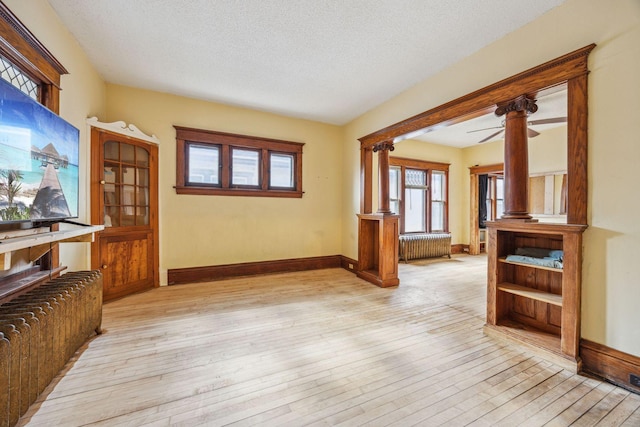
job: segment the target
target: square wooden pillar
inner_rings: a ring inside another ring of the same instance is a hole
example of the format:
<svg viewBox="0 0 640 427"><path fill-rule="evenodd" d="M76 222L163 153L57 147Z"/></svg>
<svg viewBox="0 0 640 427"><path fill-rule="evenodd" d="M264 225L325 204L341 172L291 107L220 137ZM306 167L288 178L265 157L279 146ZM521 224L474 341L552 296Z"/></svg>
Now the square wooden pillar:
<svg viewBox="0 0 640 427"><path fill-rule="evenodd" d="M375 213L377 214L359 214L359 265L357 276L380 287L390 287L399 285L398 270L398 215L394 215Z"/></svg>

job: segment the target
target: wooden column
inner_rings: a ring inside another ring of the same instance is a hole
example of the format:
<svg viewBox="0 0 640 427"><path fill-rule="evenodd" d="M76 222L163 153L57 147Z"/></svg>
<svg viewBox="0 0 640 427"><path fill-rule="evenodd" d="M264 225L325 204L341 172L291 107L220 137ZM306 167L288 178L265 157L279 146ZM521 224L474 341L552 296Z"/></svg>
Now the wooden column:
<svg viewBox="0 0 640 427"><path fill-rule="evenodd" d="M538 110L535 101L523 95L506 104L499 105L495 113L498 117L506 114L505 124L504 163L504 184L505 190L503 219L531 220L531 216L528 212L528 134L527 121L528 113L533 113Z"/></svg>
<svg viewBox="0 0 640 427"><path fill-rule="evenodd" d="M356 274L361 278L381 287L397 286L399 282L398 273L398 238L399 230L398 226L399 216L393 214L390 208L389 185L389 151L394 151L393 141L386 141L374 145L372 151L363 148L361 159L365 168L365 176L363 180L365 187L367 183L366 174L366 165L371 159L371 153L367 159L367 153L378 152L378 157L379 187L379 208L376 214L366 212L367 203L362 204L366 211L358 215L359 221L358 241L359 257L359 265Z"/></svg>
<svg viewBox="0 0 640 427"><path fill-rule="evenodd" d="M386 215L392 214L390 207L389 184L389 151L394 151L394 146L392 141L385 141L374 146L372 151L378 153L379 190L378 213Z"/></svg>
<svg viewBox="0 0 640 427"><path fill-rule="evenodd" d="M360 175L361 184L360 213L369 214L373 212L372 194L373 182L373 171L372 173L373 165L373 151L371 147L361 147L361 177Z"/></svg>
<svg viewBox="0 0 640 427"><path fill-rule="evenodd" d="M568 176L568 189L567 224L587 224L588 176L588 128L588 113L587 80L588 74L585 73L568 81L568 101L570 108L568 108Z"/></svg>

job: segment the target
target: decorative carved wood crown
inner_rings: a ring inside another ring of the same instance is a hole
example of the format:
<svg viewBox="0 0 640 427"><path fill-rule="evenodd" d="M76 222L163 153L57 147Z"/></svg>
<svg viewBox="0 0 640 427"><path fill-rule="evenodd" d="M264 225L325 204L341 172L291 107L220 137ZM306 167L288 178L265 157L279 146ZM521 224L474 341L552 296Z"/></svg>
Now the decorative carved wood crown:
<svg viewBox="0 0 640 427"><path fill-rule="evenodd" d="M517 97L516 99L505 104L498 105L497 109L495 111L496 116L501 116L509 112L516 111L525 111L529 113L534 113L538 110L538 106L536 104L536 100L530 98L525 95Z"/></svg>
<svg viewBox="0 0 640 427"><path fill-rule="evenodd" d="M385 141L378 143L373 146L373 152L384 151L382 150L394 151L395 147L394 146L393 141Z"/></svg>
<svg viewBox="0 0 640 427"><path fill-rule="evenodd" d="M98 121L97 117L91 117L86 120L87 124L91 126L103 129L127 136L142 140L156 144L160 144L160 140L154 135L150 136L144 133L134 125L132 124L127 125L124 121L119 121L110 123L106 123Z"/></svg>

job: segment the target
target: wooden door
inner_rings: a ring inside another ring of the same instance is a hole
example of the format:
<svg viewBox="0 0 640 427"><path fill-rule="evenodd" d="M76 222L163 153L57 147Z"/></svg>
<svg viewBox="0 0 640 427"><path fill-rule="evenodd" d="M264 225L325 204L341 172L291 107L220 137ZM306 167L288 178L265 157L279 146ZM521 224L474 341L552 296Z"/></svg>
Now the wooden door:
<svg viewBox="0 0 640 427"><path fill-rule="evenodd" d="M158 262L158 189L157 146L141 140L92 127L91 208L92 224L105 224L105 230L98 233L92 247L92 268L101 270L103 274L103 299L107 301L159 286Z"/></svg>

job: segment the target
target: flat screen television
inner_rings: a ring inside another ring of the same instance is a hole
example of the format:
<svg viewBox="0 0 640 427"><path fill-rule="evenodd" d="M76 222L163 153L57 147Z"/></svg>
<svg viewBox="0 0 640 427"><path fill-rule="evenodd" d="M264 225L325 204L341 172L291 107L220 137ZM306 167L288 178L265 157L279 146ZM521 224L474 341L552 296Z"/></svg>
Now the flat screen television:
<svg viewBox="0 0 640 427"><path fill-rule="evenodd" d="M78 172L79 130L57 115L4 80L0 79L0 224L22 222L45 223L78 217L78 203L79 177Z"/></svg>

